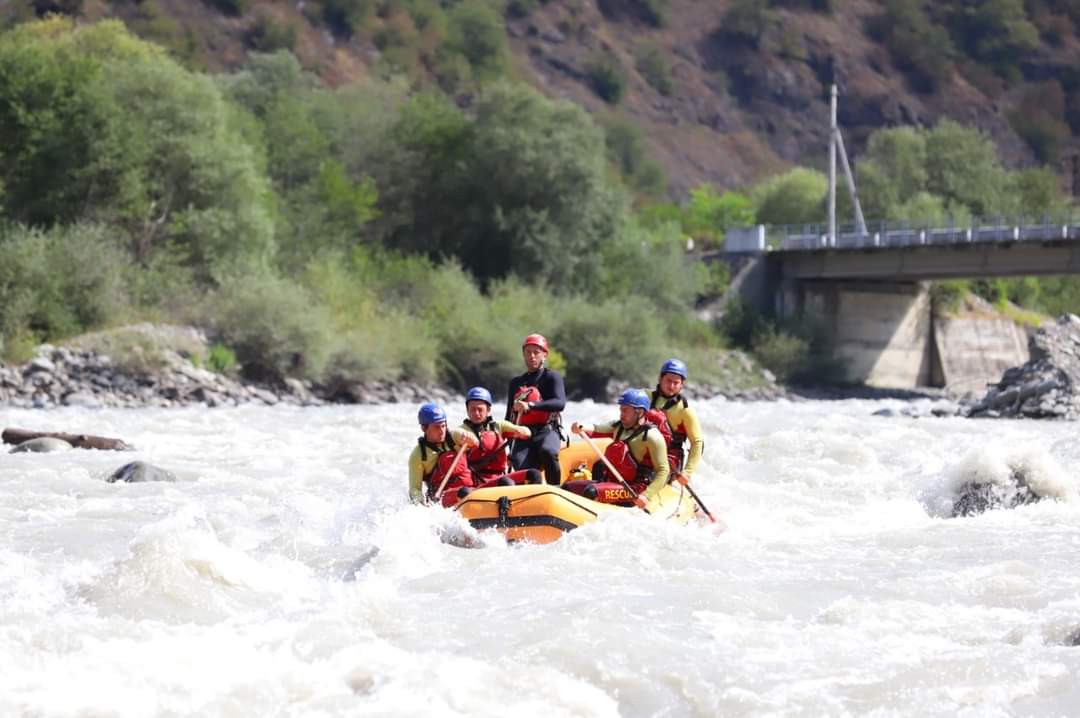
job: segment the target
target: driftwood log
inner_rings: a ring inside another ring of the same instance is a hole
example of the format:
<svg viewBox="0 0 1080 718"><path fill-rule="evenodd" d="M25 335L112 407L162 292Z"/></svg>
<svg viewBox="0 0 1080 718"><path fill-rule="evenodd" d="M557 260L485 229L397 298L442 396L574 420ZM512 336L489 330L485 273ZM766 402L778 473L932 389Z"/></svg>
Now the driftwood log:
<svg viewBox="0 0 1080 718"><path fill-rule="evenodd" d="M12 428L6 428L0 436L5 444L18 444L31 439L46 437L57 438L68 442L75 448L122 451L128 451L134 449L123 440L82 434L71 434L60 432L43 432Z"/></svg>

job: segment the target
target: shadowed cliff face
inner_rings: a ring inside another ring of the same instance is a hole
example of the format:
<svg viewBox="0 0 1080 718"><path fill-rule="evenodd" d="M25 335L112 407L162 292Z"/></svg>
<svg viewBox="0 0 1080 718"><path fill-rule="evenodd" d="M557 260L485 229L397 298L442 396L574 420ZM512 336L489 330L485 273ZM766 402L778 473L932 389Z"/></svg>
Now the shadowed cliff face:
<svg viewBox="0 0 1080 718"><path fill-rule="evenodd" d="M992 135L1007 167L1027 166L1035 156L1008 123L1008 112L1019 100L1018 91L990 72L964 69L982 82L979 88L960 71L951 69L935 92L927 92L867 30L882 11L878 2L839 2L831 14L772 8L762 26L749 29L733 23L727 13L734 3L670 0L662 26L642 20L637 0L606 0L595 7L562 2L543 5L526 18L509 21L512 46L539 86L600 113L615 111L635 119L647 133L656 156L668 172L672 194L679 195L702 181L728 188L746 185L791 163L824 168L828 138L828 86L835 81L840 89L839 118L850 153L856 162L872 131L898 125L930 125L947 116ZM626 92L615 108L603 101L589 88L588 60L600 52L617 59L626 73ZM651 84L639 58L644 48L660 48L673 80L666 94ZM1066 47L1033 56L1023 69L1024 77L1054 76L1054 67L1074 50Z"/></svg>
<svg viewBox="0 0 1080 718"><path fill-rule="evenodd" d="M650 151L667 173L669 193L678 198L705 181L723 188L743 187L793 164L824 168L827 143L827 87L835 81L841 89L839 116L850 154L856 163L868 136L878 128L900 125L929 125L946 116L991 134L1007 167L1031 165L1036 156L1009 124L1032 83L1070 76L1064 69L1080 66L1080 45L1071 33L1056 44L1044 42L1025 56L1008 82L988 67L958 60L942 72L933 91L869 31L881 16L883 3L860 0L833 1L831 13L816 12L785 3L752 14L751 22L731 14L733 0L567 0L555 2L520 0L510 4L505 23L514 74L553 96L566 98L587 108L604 122L616 114L642 128ZM376 29L399 15L374 16L369 30L346 37L328 30L314 3L254 3L233 17L222 13L217 2L185 0L120 1L84 0L80 11L85 20L122 17L135 32L161 43L193 65L213 71L237 67L261 39L269 21L293 33L292 49L306 65L334 85L368 76L383 56ZM617 102L604 101L596 91L595 68L599 57L608 62L624 87ZM1070 135L1049 163L1060 172L1074 143ZM0 6L0 19L29 11ZM420 82L433 80L431 67L420 67ZM1066 88L1065 105L1080 109Z"/></svg>

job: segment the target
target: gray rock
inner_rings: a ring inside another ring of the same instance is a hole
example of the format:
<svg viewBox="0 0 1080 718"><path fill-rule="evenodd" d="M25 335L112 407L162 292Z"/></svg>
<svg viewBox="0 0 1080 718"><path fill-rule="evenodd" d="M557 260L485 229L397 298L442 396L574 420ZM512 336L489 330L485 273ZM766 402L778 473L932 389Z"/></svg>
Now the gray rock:
<svg viewBox="0 0 1080 718"><path fill-rule="evenodd" d="M31 360L24 369L24 375L28 375L40 372L52 373L56 370L56 366L53 361L43 356L38 356Z"/></svg>
<svg viewBox="0 0 1080 718"><path fill-rule="evenodd" d="M21 442L12 449L10 453L49 453L59 451L69 450L73 448L70 443L61 439L52 437L41 437Z"/></svg>
<svg viewBox="0 0 1080 718"><path fill-rule="evenodd" d="M121 482L134 483L158 481L163 482L173 482L177 480L175 475L168 471L142 461L135 461L124 465L113 472L106 480L110 483Z"/></svg>
<svg viewBox="0 0 1080 718"><path fill-rule="evenodd" d="M101 408L102 403L93 393L75 391L64 396L61 403L66 406L80 407L85 408Z"/></svg>
<svg viewBox="0 0 1080 718"><path fill-rule="evenodd" d="M1075 416L1077 403L1080 398L1080 354L1075 350L1080 343L1080 322L1075 315L1066 314L1040 328L1029 340L1030 359L1026 364L1006 370L997 384L990 388L984 396L969 406L969 415L992 417L1064 418Z"/></svg>
<svg viewBox="0 0 1080 718"><path fill-rule="evenodd" d="M931 414L936 417L942 417L955 416L961 413L961 408L953 402L943 401L935 404L931 409Z"/></svg>
<svg viewBox="0 0 1080 718"><path fill-rule="evenodd" d="M278 397L271 391L264 389L257 389L252 393L253 397L270 406L276 405L279 401Z"/></svg>
<svg viewBox="0 0 1080 718"><path fill-rule="evenodd" d="M302 381L294 378L287 378L284 383L287 390L293 395L302 397L306 396L310 393L309 391Z"/></svg>
<svg viewBox="0 0 1080 718"><path fill-rule="evenodd" d="M544 42L557 45L565 42L566 38L561 32L554 28L548 28L541 32L539 36Z"/></svg>
<svg viewBox="0 0 1080 718"><path fill-rule="evenodd" d="M27 383L31 387L40 388L43 392L48 392L49 388L59 383L59 380L51 374L46 372L31 374Z"/></svg>
<svg viewBox="0 0 1080 718"><path fill-rule="evenodd" d="M1019 472L1013 472L1010 483L1006 485L972 482L962 485L953 506L952 517L972 516L992 509L1009 509L1037 502L1043 498L1028 485L1024 476Z"/></svg>

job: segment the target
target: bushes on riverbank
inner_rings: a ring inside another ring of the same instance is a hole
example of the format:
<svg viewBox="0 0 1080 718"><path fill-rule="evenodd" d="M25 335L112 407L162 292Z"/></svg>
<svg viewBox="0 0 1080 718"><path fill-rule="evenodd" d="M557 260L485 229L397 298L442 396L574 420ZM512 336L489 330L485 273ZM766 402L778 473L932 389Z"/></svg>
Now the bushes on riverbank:
<svg viewBox="0 0 1080 718"><path fill-rule="evenodd" d="M682 235L669 223L638 224L632 216L629 194L609 162L604 132L581 108L502 81L479 85L467 109L438 94L414 92L398 80L373 80L355 87L328 88L306 73L291 54L257 55L233 74L213 78L187 69L113 21L81 27L55 17L0 34L0 134L12 140L0 147L0 219L16 222L0 229L1 340L9 359L36 343L132 319L194 321L216 332L249 374L265 380L294 376L317 380L408 380L500 386L521 369L519 338L532 331L546 332L564 362L572 391L601 393L608 379L645 382L662 357L694 346L705 352L720 344L714 329L687 317L708 276L684 257Z"/></svg>
<svg viewBox="0 0 1080 718"><path fill-rule="evenodd" d="M205 322L216 327L247 369L257 376L288 374L327 382L335 379L437 381L461 388L481 383L497 391L522 369L519 340L528 333L542 330L553 344L553 359L563 364L569 389L580 395L603 395L609 378L644 384L653 380L659 363L671 353L689 357L697 381L720 381L714 356L721 344L714 330L695 320L670 321L649 297L627 297L595 301L583 295L558 294L514 278L494 282L485 294L457 263L358 248L349 256L330 256L310 264L298 287L265 276L243 278L217 292L209 302Z"/></svg>

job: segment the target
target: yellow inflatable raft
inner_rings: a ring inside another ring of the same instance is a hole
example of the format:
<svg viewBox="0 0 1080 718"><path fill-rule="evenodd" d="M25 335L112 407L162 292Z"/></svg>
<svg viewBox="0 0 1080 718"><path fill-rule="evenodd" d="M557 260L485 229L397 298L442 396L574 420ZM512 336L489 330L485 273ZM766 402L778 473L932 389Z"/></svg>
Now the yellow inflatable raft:
<svg viewBox="0 0 1080 718"><path fill-rule="evenodd" d="M604 513L615 511L639 511L637 507L625 507L592 500L553 485L519 485L478 489L470 493L454 507L477 530L494 529L511 541L529 541L535 543L551 543L568 531L595 520ZM650 514L683 523L690 522L697 510L696 502L680 484L672 483L665 487L647 507ZM561 480L565 482L572 471L583 465L590 466L597 457L585 442L571 444L560 451ZM597 442L602 451L607 442Z"/></svg>

